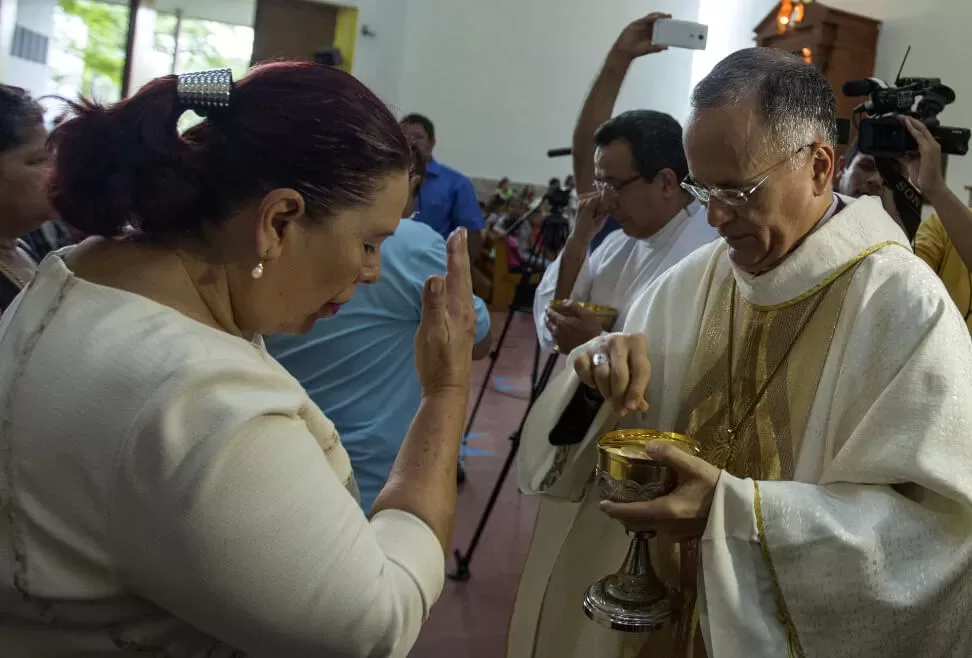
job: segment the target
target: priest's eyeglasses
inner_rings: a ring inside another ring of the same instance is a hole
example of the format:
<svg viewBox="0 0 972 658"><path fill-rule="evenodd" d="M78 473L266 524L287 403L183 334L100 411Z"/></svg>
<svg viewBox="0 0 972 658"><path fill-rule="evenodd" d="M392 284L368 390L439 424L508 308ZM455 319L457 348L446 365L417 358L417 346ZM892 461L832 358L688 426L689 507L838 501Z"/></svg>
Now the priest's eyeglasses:
<svg viewBox="0 0 972 658"><path fill-rule="evenodd" d="M813 144L809 144L801 147L788 156L757 175L758 181L749 188L731 188L709 187L701 185L695 182L690 175L683 180L680 185L703 205L707 206L712 198L727 206L739 207L747 205L751 200L752 196L769 180L773 173L805 149L812 148Z"/></svg>

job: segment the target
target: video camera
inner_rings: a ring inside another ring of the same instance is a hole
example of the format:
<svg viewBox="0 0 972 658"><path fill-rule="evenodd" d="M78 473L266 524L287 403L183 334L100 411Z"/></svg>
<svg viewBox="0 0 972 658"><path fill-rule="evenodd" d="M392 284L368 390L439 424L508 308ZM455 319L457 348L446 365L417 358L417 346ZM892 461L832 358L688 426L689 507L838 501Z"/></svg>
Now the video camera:
<svg viewBox="0 0 972 658"><path fill-rule="evenodd" d="M876 77L846 81L842 88L844 95L850 97L868 96L868 100L854 108L853 113L858 129L858 148L861 153L872 156L886 186L890 191L908 237L913 240L921 221L922 210L925 200L921 193L902 171L901 158L918 153L917 143L899 117L903 115L915 118L926 126L940 145L943 156L968 154L971 133L968 128L941 126L938 116L956 97L954 90L942 84L940 78L902 78L901 73L910 52L909 46L892 87Z"/></svg>
<svg viewBox="0 0 972 658"><path fill-rule="evenodd" d="M893 87L876 77L849 81L843 84L843 95L850 97L868 96L868 100L854 109L855 118L859 118L858 129L858 145L861 152L876 157L900 158L917 152L917 144L897 115L910 116L922 122L929 130L941 146L943 155L967 155L971 133L969 129L941 126L938 116L957 97L952 89L942 84L940 78L898 78Z"/></svg>
<svg viewBox="0 0 972 658"><path fill-rule="evenodd" d="M562 187L553 185L546 190L543 198L548 202L550 209L550 214L555 215L563 215L565 212L570 202L570 192Z"/></svg>

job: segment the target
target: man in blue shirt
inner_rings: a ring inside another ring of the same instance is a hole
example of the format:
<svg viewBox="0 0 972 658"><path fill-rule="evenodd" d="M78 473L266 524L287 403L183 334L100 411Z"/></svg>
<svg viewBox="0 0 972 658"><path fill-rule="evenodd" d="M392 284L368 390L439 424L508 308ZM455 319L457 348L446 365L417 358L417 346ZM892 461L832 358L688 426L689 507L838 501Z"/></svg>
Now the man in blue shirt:
<svg viewBox="0 0 972 658"><path fill-rule="evenodd" d="M312 399L334 423L349 454L360 491L362 508L368 513L386 481L406 433L421 402L422 390L414 364L414 337L420 323L422 290L428 277L446 273L446 245L444 239L425 224L403 218L396 232L381 245L381 277L375 284L359 286L350 301L333 317L318 321L310 332L304 336L277 335L266 338L267 349L303 385ZM490 317L484 303L478 298L474 300L477 316L477 343L472 357L483 359L491 348ZM415 176L413 190L421 179Z"/></svg>
<svg viewBox="0 0 972 658"><path fill-rule="evenodd" d="M484 227L484 217L473 184L465 175L436 161L432 155L436 143L434 125L427 117L417 114L409 114L401 122L403 130L421 154L426 164L426 173L415 201L416 219L437 231L443 238L447 238L456 228L465 227L468 231L468 243L471 261L475 263L482 249L482 231Z"/></svg>

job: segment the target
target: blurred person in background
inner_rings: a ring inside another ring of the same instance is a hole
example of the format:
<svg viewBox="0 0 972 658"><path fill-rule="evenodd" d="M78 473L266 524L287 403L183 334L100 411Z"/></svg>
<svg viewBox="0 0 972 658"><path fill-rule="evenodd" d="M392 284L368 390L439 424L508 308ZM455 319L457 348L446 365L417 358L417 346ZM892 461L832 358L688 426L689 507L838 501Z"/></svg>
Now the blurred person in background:
<svg viewBox="0 0 972 658"><path fill-rule="evenodd" d="M381 276L375 281L357 288L353 297L335 316L316 322L311 332L300 336L276 335L266 338L268 351L301 383L312 399L335 425L349 457L361 494L361 507L368 513L387 480L411 421L422 401L422 386L413 365L415 358L415 338L422 318L422 291L428 278L445 274L447 266L446 241L431 228L412 219L415 193L421 185L425 164L414 152L410 192L399 227L381 246ZM477 323L473 360L487 357L491 346L490 315L482 299L474 298Z"/></svg>
<svg viewBox="0 0 972 658"><path fill-rule="evenodd" d="M513 192L510 179L507 177L503 177L498 183L494 195L504 202L509 203L513 198Z"/></svg>
<svg viewBox="0 0 972 658"><path fill-rule="evenodd" d="M51 168L51 155L46 143L47 136L43 121L43 109L25 90L0 84L0 314L4 311L33 277L37 263L45 254L37 251L31 241L23 239L56 215L48 199L48 186Z"/></svg>
<svg viewBox="0 0 972 658"><path fill-rule="evenodd" d="M532 184L527 184L522 189L519 196L519 203L524 209L534 202L536 195L536 187Z"/></svg>
<svg viewBox="0 0 972 658"><path fill-rule="evenodd" d="M579 206L579 199L576 187L576 179L572 173L565 178L564 189L569 193L569 200L567 216L571 225L571 230L573 228Z"/></svg>
<svg viewBox="0 0 972 658"><path fill-rule="evenodd" d="M900 117L918 145L918 157L909 157L901 163L904 170L936 212L921 223L914 238L915 253L930 266L941 279L972 332L972 274L968 265L972 262L972 212L964 202L948 188L943 174L941 147L925 125L911 117ZM888 212L900 223L900 217L872 156L860 153L855 140L841 161L837 178L837 191L852 197L867 195L881 197Z"/></svg>
<svg viewBox="0 0 972 658"><path fill-rule="evenodd" d="M415 219L430 226L445 238L458 228L466 228L470 250L470 257L474 262L482 250L482 232L484 228L484 215L479 203L475 189L470 179L458 171L442 164L435 159L436 133L434 124L425 116L413 113L402 118L401 125L410 141L418 147L426 163L426 174L415 200Z"/></svg>
<svg viewBox="0 0 972 658"><path fill-rule="evenodd" d="M649 283L698 247L717 238L717 232L706 223L704 208L679 186L688 173L680 124L668 114L646 110L632 111L610 118L630 65L639 57L666 50L652 44L652 25L662 14L653 14L629 24L614 43L586 99L575 127L572 148L576 186L580 198L574 227L560 256L546 271L534 299L534 317L541 346L548 351L556 347L566 353L603 332L596 314L571 303L561 313L548 309L551 301L566 299L608 306L619 309L618 324L623 323L628 306ZM620 221L621 231L610 233L593 252L590 244L598 236L609 216Z"/></svg>
<svg viewBox="0 0 972 658"><path fill-rule="evenodd" d="M52 201L64 220L93 238L43 261L32 283L0 324L1 505L5 511L0 536L0 642L4 658L60 656L405 656L441 590L455 511L457 455L466 415L475 320L464 231L449 238L447 275L432 277L423 288L423 313L414 348L422 401L369 521L359 507L350 461L333 425L296 380L265 351L261 334L305 332L351 299L357 285L378 279L380 244L395 232L409 192L409 143L387 107L355 78L334 68L286 61L257 67L233 86L224 78L218 107L196 96L219 72L159 78L111 108L85 102L52 136L56 158ZM179 135L176 123L187 108L210 117Z"/></svg>

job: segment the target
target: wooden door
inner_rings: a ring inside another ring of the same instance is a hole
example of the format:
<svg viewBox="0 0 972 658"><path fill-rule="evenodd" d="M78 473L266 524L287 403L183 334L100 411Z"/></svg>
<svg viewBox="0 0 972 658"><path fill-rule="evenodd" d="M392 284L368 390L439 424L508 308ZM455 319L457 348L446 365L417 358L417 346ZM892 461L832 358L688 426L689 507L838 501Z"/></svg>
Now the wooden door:
<svg viewBox="0 0 972 658"><path fill-rule="evenodd" d="M315 52L333 47L338 11L338 7L311 0L257 0L254 28L254 44L252 60L254 64L270 60L294 60L313 61Z"/></svg>

